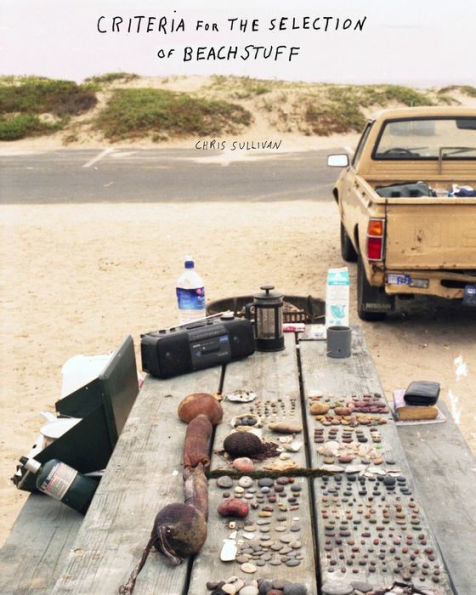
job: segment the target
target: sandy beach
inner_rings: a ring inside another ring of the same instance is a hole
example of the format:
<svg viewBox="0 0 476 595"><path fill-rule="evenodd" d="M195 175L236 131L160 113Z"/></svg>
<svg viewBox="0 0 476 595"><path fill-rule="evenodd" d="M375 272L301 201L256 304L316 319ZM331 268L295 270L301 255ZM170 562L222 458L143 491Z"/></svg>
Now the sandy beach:
<svg viewBox="0 0 476 595"><path fill-rule="evenodd" d="M319 203L310 196L305 200L289 202L248 202L156 203L1 205L1 358L0 367L2 420L0 468L0 543L4 540L27 494L16 489L10 480L19 457L28 453L43 422L40 411L52 411L61 391L61 367L67 359L77 354L94 355L113 351L127 334L133 336L140 370L139 335L145 331L173 325L177 319L175 285L185 254L192 253L205 282L208 301L256 292L263 283L273 283L282 293L325 298L326 269L343 265L339 250L339 215L331 197ZM395 388L404 388L413 380L435 380L441 384L441 395L472 449L476 452L476 419L474 413L474 387L476 383L476 312L441 300L421 299L406 303L384 323L363 323L357 320L355 308L356 266L351 264L351 323L361 323L387 398ZM58 138L0 144L0 154L47 151L62 148ZM287 137L287 146L299 150L336 146L336 138ZM104 149L105 144L90 138L75 147ZM339 139L339 146L355 146L356 135ZM148 147L146 140L137 146ZM183 146L187 140L172 146Z"/></svg>

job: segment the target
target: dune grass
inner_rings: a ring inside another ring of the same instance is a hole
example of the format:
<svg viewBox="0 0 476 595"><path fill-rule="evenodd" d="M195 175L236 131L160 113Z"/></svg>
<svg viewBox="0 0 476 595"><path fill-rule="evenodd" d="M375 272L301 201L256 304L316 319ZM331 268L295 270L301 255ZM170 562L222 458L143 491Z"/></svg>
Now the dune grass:
<svg viewBox="0 0 476 595"><path fill-rule="evenodd" d="M52 133L63 128L71 116L76 116L86 112L96 105L97 100L94 92L70 81L48 79L39 77L0 77L0 140L14 140L26 137ZM39 116L48 113L53 121L46 121Z"/></svg>
<svg viewBox="0 0 476 595"><path fill-rule="evenodd" d="M244 126L248 126L252 119L250 112L238 105L224 101L212 100L194 97L186 93L178 93L161 89L118 89L114 91L107 105L98 115L93 126L103 133L105 137L112 141L139 138L151 134L159 139L168 136L205 135L215 135L224 132L232 132Z"/></svg>

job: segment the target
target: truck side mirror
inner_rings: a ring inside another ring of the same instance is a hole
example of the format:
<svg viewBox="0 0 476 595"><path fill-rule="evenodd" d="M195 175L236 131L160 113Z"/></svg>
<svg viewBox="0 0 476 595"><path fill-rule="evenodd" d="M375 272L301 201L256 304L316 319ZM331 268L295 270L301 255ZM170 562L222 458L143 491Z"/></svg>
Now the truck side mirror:
<svg viewBox="0 0 476 595"><path fill-rule="evenodd" d="M329 155L328 158L327 164L331 167L338 167L343 168L348 166L349 164L349 156L346 154L335 154L333 155Z"/></svg>

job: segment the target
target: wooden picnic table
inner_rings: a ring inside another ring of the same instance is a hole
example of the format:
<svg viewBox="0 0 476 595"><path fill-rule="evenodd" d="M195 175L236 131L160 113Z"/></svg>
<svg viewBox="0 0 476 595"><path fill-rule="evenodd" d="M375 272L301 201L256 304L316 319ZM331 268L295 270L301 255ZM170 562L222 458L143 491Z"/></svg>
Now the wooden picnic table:
<svg viewBox="0 0 476 595"><path fill-rule="evenodd" d="M474 460L451 418L443 424L397 428L389 413L376 414L387 423L354 427L325 425L310 414L310 403L341 397L383 395L382 389L359 327L353 327L352 356L347 359L328 359L323 341L298 341L298 335L287 334L285 351L255 354L222 369L214 368L164 381L148 377L136 401L85 518L43 495L31 494L0 553L0 593L116 593L138 561L149 538L156 513L166 504L183 501L182 456L186 425L179 421L176 408L183 397L194 392L220 392L225 395L237 389L254 390L258 398L251 403L238 403L223 399L224 421L215 429L208 490L210 507L207 540L197 556L174 568L159 552L152 552L137 581L136 594L193 595L209 593L205 583L237 576L247 583L255 579L287 580L305 585L309 594L325 593L337 583L361 583L390 586L396 579L439 594L469 594L476 581L474 563L474 522L471 507L475 491ZM255 414L263 421L263 440L284 447L286 437L268 430L269 421L284 419L300 422L304 430L293 437L302 448L257 463L249 498L251 509L246 522L221 518L215 510L225 491L243 490L222 450L233 416ZM375 447L378 457L357 469L319 452L325 442L319 441L321 435L336 442L351 434L364 440L359 447ZM259 478L272 478L276 487L279 478L290 478L272 503L260 494ZM221 562L220 553L225 539L231 538L235 530L240 561ZM217 485L218 478L231 475L231 487L225 490ZM250 574L241 569L246 555L256 570ZM458 465L448 464L457 457Z"/></svg>

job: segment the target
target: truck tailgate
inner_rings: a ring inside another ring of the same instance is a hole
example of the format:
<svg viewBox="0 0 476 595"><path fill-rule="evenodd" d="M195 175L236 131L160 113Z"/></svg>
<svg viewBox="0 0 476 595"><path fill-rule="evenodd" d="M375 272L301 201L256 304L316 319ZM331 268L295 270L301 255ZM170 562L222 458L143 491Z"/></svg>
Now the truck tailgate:
<svg viewBox="0 0 476 595"><path fill-rule="evenodd" d="M442 269L459 270L476 269L476 199L435 199L427 198L422 200L414 199L389 199L386 206L386 269Z"/></svg>

